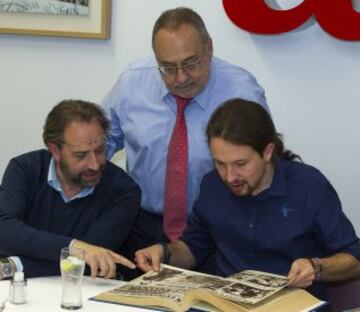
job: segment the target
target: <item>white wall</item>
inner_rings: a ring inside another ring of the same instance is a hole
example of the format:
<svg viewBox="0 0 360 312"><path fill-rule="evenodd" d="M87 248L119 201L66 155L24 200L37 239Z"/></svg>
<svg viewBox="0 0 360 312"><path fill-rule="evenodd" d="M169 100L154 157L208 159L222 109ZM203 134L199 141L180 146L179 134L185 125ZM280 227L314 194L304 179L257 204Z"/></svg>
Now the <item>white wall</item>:
<svg viewBox="0 0 360 312"><path fill-rule="evenodd" d="M202 15L214 40L216 55L246 68L252 72L265 89L271 110L279 131L285 134L286 145L302 156L305 161L319 168L330 180L338 191L345 211L360 234L360 206L359 185L360 171L357 161L360 154L360 107L359 83L360 71L360 42L346 42L335 39L324 32L316 25L303 31L277 36L261 36L248 34L232 24L225 15L221 0L202 1L198 0L114 0L113 4L112 23L112 39L107 41L7 35L0 35L0 140L1 144L0 165L1 177L9 159L17 154L42 147L41 137L43 121L51 107L64 98L79 98L99 102L114 82L118 74L128 62L151 51L150 39L153 23L162 11L181 5L192 7Z"/></svg>

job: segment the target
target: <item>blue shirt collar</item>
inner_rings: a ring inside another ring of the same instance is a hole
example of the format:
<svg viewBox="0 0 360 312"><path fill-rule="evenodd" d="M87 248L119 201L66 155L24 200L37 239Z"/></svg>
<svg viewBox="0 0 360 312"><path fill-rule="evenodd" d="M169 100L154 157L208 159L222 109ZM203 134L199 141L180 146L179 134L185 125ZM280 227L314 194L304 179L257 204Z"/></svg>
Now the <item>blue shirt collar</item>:
<svg viewBox="0 0 360 312"><path fill-rule="evenodd" d="M52 157L50 162L48 174L48 183L50 187L51 187L58 192L59 192L63 199L65 203L67 203L78 198L83 198L93 193L94 191L94 187L87 187L83 189L76 195L71 198L68 197L63 191L60 184L56 174L55 162L53 158L54 157Z"/></svg>
<svg viewBox="0 0 360 312"><path fill-rule="evenodd" d="M287 162L286 160L280 157L275 157L274 161L274 165L275 167L273 180L271 185L269 194L275 196L285 196L286 194L285 172L285 169Z"/></svg>
<svg viewBox="0 0 360 312"><path fill-rule="evenodd" d="M281 158L276 156L274 160L274 174L272 182L270 188L267 189L262 192L256 196L254 197L260 200L264 200L269 196L282 196L280 197L286 196L285 170L286 164L287 161Z"/></svg>

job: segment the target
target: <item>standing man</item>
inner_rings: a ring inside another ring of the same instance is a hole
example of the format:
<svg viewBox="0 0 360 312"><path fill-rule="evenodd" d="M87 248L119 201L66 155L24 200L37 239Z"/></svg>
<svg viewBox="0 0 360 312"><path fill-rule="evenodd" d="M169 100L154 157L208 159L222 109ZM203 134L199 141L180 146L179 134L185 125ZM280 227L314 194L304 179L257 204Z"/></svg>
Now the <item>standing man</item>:
<svg viewBox="0 0 360 312"><path fill-rule="evenodd" d="M165 239L174 240L181 236L187 224L187 215L191 213L193 202L198 195L201 178L213 167L206 140L205 130L209 117L219 104L228 98L240 97L257 102L266 107L264 92L250 73L239 67L230 64L213 56L213 44L202 19L197 13L188 8L182 7L166 11L159 17L153 28L152 41L154 56L134 62L121 76L105 99L103 104L111 123L110 134L108 141L108 158L117 151L125 147L128 172L140 186L142 190L141 208L136 224L129 241L130 250L129 257L136 250Z"/></svg>
<svg viewBox="0 0 360 312"><path fill-rule="evenodd" d="M202 263L208 254L215 252L216 264L216 275L227 276L243 270L251 269L286 275L291 286L307 288L319 298L326 299L324 282L346 280L360 275L360 244L352 225L343 212L339 198L329 181L315 168L295 160L298 156L285 149L281 136L277 133L270 116L261 106L241 99L231 99L216 110L210 120L207 129L208 142L216 169L207 174L202 181L200 194L195 204L191 221L181 240L169 244L155 245L137 252L136 262L140 268L146 271L153 268L158 271L160 262L167 262L180 267L189 268Z"/></svg>
<svg viewBox="0 0 360 312"><path fill-rule="evenodd" d="M140 189L122 169L106 161L105 140L108 130L108 122L101 108L94 104L78 100L65 100L54 107L47 117L44 127L43 139L48 150L38 150L17 157L11 160L4 174L0 190L0 279L9 277L17 270L23 270L28 277L60 274L59 263L60 251L63 247L70 246L84 249L86 263L90 266L92 277L99 276L110 278L115 276L117 263L134 268L133 263L112 251L119 249L127 237L137 215L140 202Z"/></svg>

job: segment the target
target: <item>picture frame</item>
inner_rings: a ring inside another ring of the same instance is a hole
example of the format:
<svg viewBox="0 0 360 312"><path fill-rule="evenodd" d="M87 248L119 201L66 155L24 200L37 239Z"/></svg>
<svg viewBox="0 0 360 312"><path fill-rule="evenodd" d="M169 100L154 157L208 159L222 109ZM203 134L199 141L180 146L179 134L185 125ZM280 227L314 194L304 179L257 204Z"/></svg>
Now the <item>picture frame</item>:
<svg viewBox="0 0 360 312"><path fill-rule="evenodd" d="M102 39L108 39L110 36L111 14L111 0L89 0L89 14L86 16L37 14L25 13L0 12L0 34L17 34L28 35L53 36L83 38Z"/></svg>

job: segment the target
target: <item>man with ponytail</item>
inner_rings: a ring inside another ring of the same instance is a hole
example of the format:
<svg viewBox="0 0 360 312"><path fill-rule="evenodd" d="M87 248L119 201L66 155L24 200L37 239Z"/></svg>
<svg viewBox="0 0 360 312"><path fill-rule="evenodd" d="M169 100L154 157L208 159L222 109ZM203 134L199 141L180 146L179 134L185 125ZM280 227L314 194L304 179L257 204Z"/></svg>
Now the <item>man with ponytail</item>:
<svg viewBox="0 0 360 312"><path fill-rule="evenodd" d="M345 280L359 276L360 243L352 225L342 210L339 198L331 184L320 171L302 162L299 156L285 149L281 135L277 133L271 117L265 109L253 102L235 98L225 102L214 112L207 126L207 139L216 169L207 174L202 181L199 197L195 203L189 225L181 239L167 244L158 244L136 252L136 264L145 271L152 269L159 270L159 263L168 261L173 265L188 268L201 264L208 254L215 252L217 274L225 277L246 269L251 269L286 275L291 286L305 288L318 297L326 300L324 282Z"/></svg>

